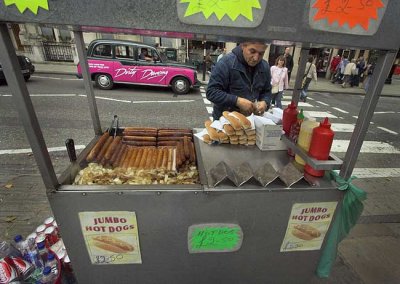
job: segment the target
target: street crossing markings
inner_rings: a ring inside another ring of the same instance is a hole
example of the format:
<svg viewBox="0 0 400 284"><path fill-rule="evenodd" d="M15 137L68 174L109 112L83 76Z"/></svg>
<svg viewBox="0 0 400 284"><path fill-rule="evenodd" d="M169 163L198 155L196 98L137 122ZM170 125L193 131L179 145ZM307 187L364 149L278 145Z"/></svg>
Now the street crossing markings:
<svg viewBox="0 0 400 284"><path fill-rule="evenodd" d="M77 94L30 94L31 97L72 97L77 96Z"/></svg>
<svg viewBox="0 0 400 284"><path fill-rule="evenodd" d="M203 99L204 103L207 104L211 104L211 103L208 99L204 98Z"/></svg>
<svg viewBox="0 0 400 284"><path fill-rule="evenodd" d="M346 114L350 112L348 112L339 108L333 107L331 108L334 109L342 113L346 113Z"/></svg>
<svg viewBox="0 0 400 284"><path fill-rule="evenodd" d="M330 105L323 102L319 101L314 101L320 104L325 106L329 106Z"/></svg>
<svg viewBox="0 0 400 284"><path fill-rule="evenodd" d="M213 110L213 107L206 107L208 113L212 114Z"/></svg>
<svg viewBox="0 0 400 284"><path fill-rule="evenodd" d="M400 151L388 143L376 141L364 141L360 151L360 153L370 153L391 154L396 154L400 153ZM346 152L349 145L350 140L334 140L332 146L331 151L333 152L340 153L344 153Z"/></svg>
<svg viewBox="0 0 400 284"><path fill-rule="evenodd" d="M400 177L400 168L354 168L352 175L355 176L360 179L361 178L383 178L396 177ZM336 170L334 171L338 172L340 171Z"/></svg>
<svg viewBox="0 0 400 284"><path fill-rule="evenodd" d="M132 101L132 104L138 104L155 103L188 103L196 101L194 100L176 100L164 101L160 100L162 101Z"/></svg>
<svg viewBox="0 0 400 284"><path fill-rule="evenodd" d="M298 103L298 107L314 107L314 106L308 103L300 102ZM282 101L282 106L286 106L290 104L291 101Z"/></svg>
<svg viewBox="0 0 400 284"><path fill-rule="evenodd" d="M350 132L350 133L354 131L354 129L355 125L353 124L334 123L332 123L331 127L334 132Z"/></svg>
<svg viewBox="0 0 400 284"><path fill-rule="evenodd" d="M131 101L127 100L123 100L115 99L104 97L100 97L96 96L96 99L100 99L104 100L113 101L120 102L131 103Z"/></svg>
<svg viewBox="0 0 400 284"><path fill-rule="evenodd" d="M394 131L390 130L386 128L377 126L377 128L392 134L398 135L398 133Z"/></svg>
<svg viewBox="0 0 400 284"><path fill-rule="evenodd" d="M26 149L14 149L4 150L0 150L0 155L11 154L23 154L32 153L32 149L28 148L24 148ZM66 151L66 147L64 146L60 147L53 147L47 148L48 152ZM75 149L79 150L82 149L83 149L87 146L83 145L75 145Z"/></svg>
<svg viewBox="0 0 400 284"><path fill-rule="evenodd" d="M374 114L394 114L397 112L391 111L385 111L387 112L383 111L381 112L374 112Z"/></svg>
<svg viewBox="0 0 400 284"><path fill-rule="evenodd" d="M206 95L207 94L203 93L200 95L204 98L206 98Z"/></svg>
<svg viewBox="0 0 400 284"><path fill-rule="evenodd" d="M304 112L308 114L308 116L318 118L322 118L320 117L326 118L324 117L333 118L337 118L336 116L327 112L310 111L306 111Z"/></svg>

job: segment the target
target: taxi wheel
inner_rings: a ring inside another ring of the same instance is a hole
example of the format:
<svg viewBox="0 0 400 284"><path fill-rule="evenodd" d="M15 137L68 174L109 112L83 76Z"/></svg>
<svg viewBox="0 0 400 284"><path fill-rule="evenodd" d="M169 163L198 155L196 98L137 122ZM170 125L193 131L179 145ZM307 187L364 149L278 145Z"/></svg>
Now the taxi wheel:
<svg viewBox="0 0 400 284"><path fill-rule="evenodd" d="M97 74L95 78L96 85L101 89L108 90L112 89L113 87L113 81L110 75L106 74Z"/></svg>
<svg viewBox="0 0 400 284"><path fill-rule="evenodd" d="M172 86L172 90L177 94L187 94L190 89L190 84L188 80L188 79L182 77L178 77L174 79L171 84Z"/></svg>

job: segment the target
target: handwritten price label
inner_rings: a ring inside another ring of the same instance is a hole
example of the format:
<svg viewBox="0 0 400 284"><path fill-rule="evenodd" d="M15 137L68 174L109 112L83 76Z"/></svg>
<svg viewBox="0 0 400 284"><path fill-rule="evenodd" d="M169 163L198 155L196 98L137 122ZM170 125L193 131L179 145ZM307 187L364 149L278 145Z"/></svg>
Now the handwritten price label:
<svg viewBox="0 0 400 284"><path fill-rule="evenodd" d="M331 26L336 21L340 27L347 23L351 30L357 25L360 25L364 30L369 31L369 20L378 20L378 9L385 7L381 0L317 0L312 7L317 9L317 12L312 20L317 21L326 19Z"/></svg>
<svg viewBox="0 0 400 284"><path fill-rule="evenodd" d="M115 255L111 255L107 256L103 255L95 255L94 258L94 263L97 264L111 264L115 262L116 261L121 260L125 257L123 255L119 254Z"/></svg>
<svg viewBox="0 0 400 284"><path fill-rule="evenodd" d="M194 225L189 227L188 232L188 248L190 253L222 252L231 252L239 250L241 246L243 238L243 233L239 225L233 224L202 224L200 225Z"/></svg>

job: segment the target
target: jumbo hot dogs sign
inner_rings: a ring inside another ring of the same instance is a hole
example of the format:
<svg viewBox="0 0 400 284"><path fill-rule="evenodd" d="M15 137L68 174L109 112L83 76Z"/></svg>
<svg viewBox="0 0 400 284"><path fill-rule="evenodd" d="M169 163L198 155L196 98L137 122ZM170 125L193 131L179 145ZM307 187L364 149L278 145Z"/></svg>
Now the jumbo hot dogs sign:
<svg viewBox="0 0 400 284"><path fill-rule="evenodd" d="M86 245L92 264L117 264L142 263L139 242L136 213L127 211L102 211L100 212L80 212L79 215L82 231Z"/></svg>
<svg viewBox="0 0 400 284"><path fill-rule="evenodd" d="M320 203L297 203L293 205L286 232L281 248L280 252L298 251L319 250L331 223L333 215L337 206L337 202L324 202Z"/></svg>

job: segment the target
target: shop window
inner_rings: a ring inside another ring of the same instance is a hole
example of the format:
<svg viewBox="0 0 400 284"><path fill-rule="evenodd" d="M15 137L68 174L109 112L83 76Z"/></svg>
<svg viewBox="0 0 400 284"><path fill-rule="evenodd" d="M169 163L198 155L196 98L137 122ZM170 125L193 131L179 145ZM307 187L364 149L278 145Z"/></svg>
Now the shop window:
<svg viewBox="0 0 400 284"><path fill-rule="evenodd" d="M44 27L40 27L42 34L42 35L47 41L54 42L56 41L54 32L53 28Z"/></svg>
<svg viewBox="0 0 400 284"><path fill-rule="evenodd" d="M71 32L67 30L60 29L59 31L60 41L65 42L70 42L72 38L71 36Z"/></svg>

